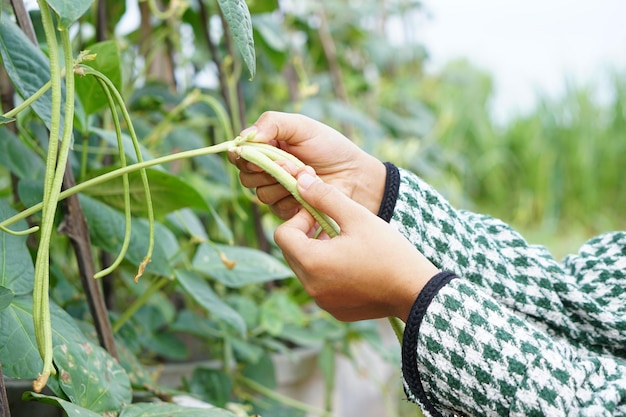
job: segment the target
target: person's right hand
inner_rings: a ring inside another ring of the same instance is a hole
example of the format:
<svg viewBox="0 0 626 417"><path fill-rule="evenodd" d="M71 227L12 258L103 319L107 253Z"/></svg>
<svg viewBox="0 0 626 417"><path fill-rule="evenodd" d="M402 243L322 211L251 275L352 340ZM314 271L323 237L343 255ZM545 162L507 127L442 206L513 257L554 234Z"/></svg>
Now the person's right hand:
<svg viewBox="0 0 626 417"><path fill-rule="evenodd" d="M264 112L252 126L241 132L241 137L255 132L254 141L272 144L290 153L315 170L317 174L323 181L336 187L352 199L362 205L375 214L377 214L383 195L386 176L386 169L381 162L361 149L342 134L328 126L302 115L276 112ZM264 203L269 205L271 210L282 219L291 218L299 209L300 205L285 188L280 185L275 179L255 165L237 157L233 154L229 154L229 160L239 168L241 183L248 188L256 188L257 197ZM284 162L281 166L293 175L298 171L293 164Z"/></svg>
<svg viewBox="0 0 626 417"><path fill-rule="evenodd" d="M423 287L439 270L398 231L391 225L350 199L335 187L314 178L315 173L309 169L300 169L297 175L299 192L306 201L335 220L341 228L340 234L332 239L323 233L316 239L316 222L309 212L303 209L276 229L274 235L275 241L282 251L285 259L302 283L307 292L319 306L341 321L351 321L394 316L406 321L412 306Z"/></svg>

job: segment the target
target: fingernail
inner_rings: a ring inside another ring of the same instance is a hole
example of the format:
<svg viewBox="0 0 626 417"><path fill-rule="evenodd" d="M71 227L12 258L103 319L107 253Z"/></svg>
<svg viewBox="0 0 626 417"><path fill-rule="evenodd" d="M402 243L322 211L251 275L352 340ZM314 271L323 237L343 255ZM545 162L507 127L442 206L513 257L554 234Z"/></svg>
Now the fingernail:
<svg viewBox="0 0 626 417"><path fill-rule="evenodd" d="M312 183L313 183L318 180L317 179L309 174L305 172L304 172L299 175L297 179L298 183L298 185L304 189L308 189Z"/></svg>

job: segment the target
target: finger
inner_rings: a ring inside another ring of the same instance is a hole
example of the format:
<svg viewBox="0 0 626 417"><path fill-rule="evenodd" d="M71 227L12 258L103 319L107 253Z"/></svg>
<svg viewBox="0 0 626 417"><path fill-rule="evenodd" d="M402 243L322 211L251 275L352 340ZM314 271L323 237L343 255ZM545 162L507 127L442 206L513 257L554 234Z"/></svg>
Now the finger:
<svg viewBox="0 0 626 417"><path fill-rule="evenodd" d="M291 145L295 145L313 136L324 125L304 115L269 111L262 114L252 126L242 131L239 135L244 136L251 134L255 134L253 141L270 143L273 141L285 142Z"/></svg>
<svg viewBox="0 0 626 417"><path fill-rule="evenodd" d="M291 197L291 194L280 184L274 180L274 182L270 184L257 186L256 190L256 194L260 201L266 204L271 205L277 204L277 203L286 198ZM284 206L281 208L289 208Z"/></svg>
<svg viewBox="0 0 626 417"><path fill-rule="evenodd" d="M325 183L310 174L306 171L301 171L297 178L298 190L303 199L317 209L326 214L335 220L342 230L358 224L362 221L363 217L371 214L366 208L355 202L334 186Z"/></svg>
<svg viewBox="0 0 626 417"><path fill-rule="evenodd" d="M291 218L301 209L301 205L290 195L274 204L269 206L271 212L273 213L279 218L283 220L287 220Z"/></svg>
<svg viewBox="0 0 626 417"><path fill-rule="evenodd" d="M239 171L239 180L243 186L249 188L253 188L264 187L269 185L278 184L275 178L269 174L263 171L259 172L255 172Z"/></svg>
<svg viewBox="0 0 626 417"><path fill-rule="evenodd" d="M316 222L307 210L301 209L294 215L277 228L274 233L274 238L276 243L283 251L287 255L293 253L294 251L301 250L305 247L310 239L309 232L315 227Z"/></svg>
<svg viewBox="0 0 626 417"><path fill-rule="evenodd" d="M233 152L228 152L227 156L229 161L230 162L237 167L240 171L250 173L254 173L263 172L263 169L256 165L242 158L237 154Z"/></svg>

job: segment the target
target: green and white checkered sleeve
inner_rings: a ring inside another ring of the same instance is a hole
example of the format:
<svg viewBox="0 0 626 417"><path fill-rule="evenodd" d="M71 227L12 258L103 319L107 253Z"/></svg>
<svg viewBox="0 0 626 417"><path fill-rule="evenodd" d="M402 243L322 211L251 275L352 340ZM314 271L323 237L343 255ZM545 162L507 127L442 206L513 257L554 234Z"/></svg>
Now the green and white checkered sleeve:
<svg viewBox="0 0 626 417"><path fill-rule="evenodd" d="M507 224L491 217L455 209L435 190L414 174L388 165L388 185L385 199L381 208L382 217L389 221L430 260L441 269L452 271L476 285L488 295L555 337L565 339L573 345L602 353L626 355L626 272L626 233L620 232L602 236L586 244L578 255L569 257L562 263L557 262L545 247L529 244Z"/></svg>
<svg viewBox="0 0 626 417"><path fill-rule="evenodd" d="M419 296L409 316L403 339L403 377L408 398L419 405L427 416L610 416L626 416L626 361L595 354L582 355L579 350L550 336L543 330L513 313L465 279L456 279L453 273L445 271L433 278Z"/></svg>
<svg viewBox="0 0 626 417"><path fill-rule="evenodd" d="M576 256L561 265L541 246L530 245L506 224L490 217L453 209L445 199L415 175L387 164L388 175L385 196L379 215L396 227L434 263L449 275L463 277L449 283L434 279L422 293L419 311L427 325L404 341L417 345L415 360L411 362L403 355L404 369L417 371L415 364L419 364L419 378L404 371L409 397L429 409L428 404L438 404L436 409L483 415L511 412L547 415L559 415L567 410L574 415L584 415L591 410L624 410L624 358L626 350L626 317L623 285L604 286L580 285L581 277L573 272L585 270ZM455 300L464 309L470 292L475 302L458 316L445 304ZM621 263L626 257L626 235L612 241L621 247ZM597 297L608 289L614 300L607 311L605 300ZM486 325L482 327L471 326L460 318L472 316ZM559 395L552 401L557 409L545 408L552 392ZM596 256L595 263L615 264L615 258L599 260ZM487 361L493 351L509 353ZM570 409L562 393L573 396ZM472 340L477 346L474 353L466 346ZM619 277L619 268L605 270ZM513 372L519 364L523 378ZM507 335L515 335L513 340L500 340ZM461 378L454 378L454 372L461 372ZM432 392L432 398L425 397L424 392ZM575 413L576 409L587 410L580 414ZM436 374L437 369L448 373ZM578 384L581 378L588 382Z"/></svg>

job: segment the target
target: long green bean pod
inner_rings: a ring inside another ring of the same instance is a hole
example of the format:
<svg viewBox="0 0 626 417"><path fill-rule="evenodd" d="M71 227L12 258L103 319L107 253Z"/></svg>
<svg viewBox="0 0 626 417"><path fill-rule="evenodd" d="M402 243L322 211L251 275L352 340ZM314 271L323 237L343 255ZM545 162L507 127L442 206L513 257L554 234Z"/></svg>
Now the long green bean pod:
<svg viewBox="0 0 626 417"><path fill-rule="evenodd" d="M264 153L263 149L245 144L231 149L244 159L257 165L272 176L291 193L294 197L315 219L322 228L331 238L339 235L340 231L339 227L333 219L313 207L301 197L297 189L297 180L281 167L276 164L271 158Z"/></svg>
<svg viewBox="0 0 626 417"><path fill-rule="evenodd" d="M42 20L50 50L50 71L52 91L52 115L48 153L44 186L44 203L42 221L41 237L35 263L35 273L33 291L33 322L37 344L43 363L42 371L33 383L33 391L40 392L44 388L50 375L56 373L53 363L53 348L49 293L49 255L50 243L58 200L70 148L73 124L74 106L74 78L71 72L73 61L70 38L67 30L61 30L60 34L65 60L65 66L68 73L66 80L66 90L63 136L60 140L61 90L61 74L56 35L50 10L46 2L40 1L40 8L42 15Z"/></svg>

